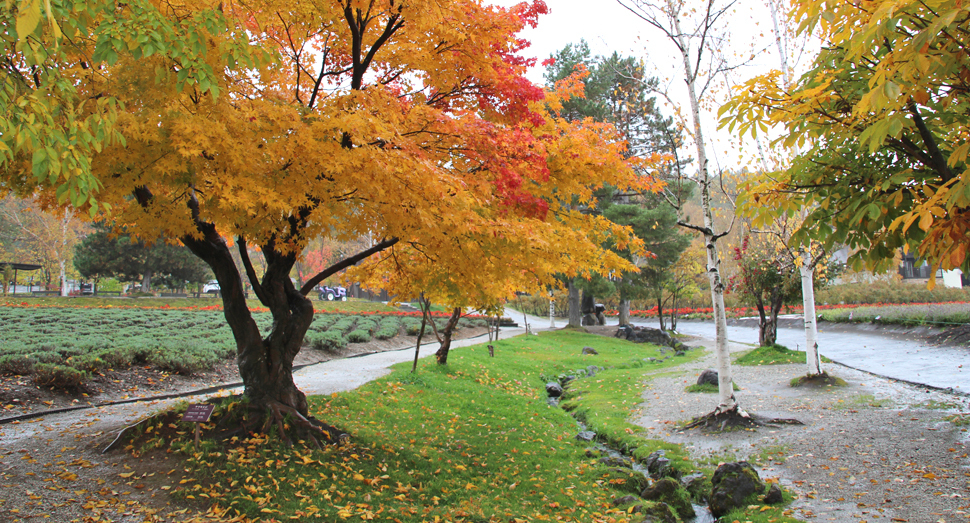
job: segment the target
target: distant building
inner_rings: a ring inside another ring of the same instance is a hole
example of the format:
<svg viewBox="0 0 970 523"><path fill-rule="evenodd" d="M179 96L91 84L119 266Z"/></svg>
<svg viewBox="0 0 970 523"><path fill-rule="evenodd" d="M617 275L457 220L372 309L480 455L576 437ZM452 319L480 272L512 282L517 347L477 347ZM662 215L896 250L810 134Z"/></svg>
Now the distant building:
<svg viewBox="0 0 970 523"><path fill-rule="evenodd" d="M916 258L913 253L904 253L899 268L899 273L902 277L904 282L909 283L927 283L933 274L934 270L932 266L927 262ZM960 288L967 284L967 278L959 268L952 270L936 270L936 278L944 287L953 288Z"/></svg>

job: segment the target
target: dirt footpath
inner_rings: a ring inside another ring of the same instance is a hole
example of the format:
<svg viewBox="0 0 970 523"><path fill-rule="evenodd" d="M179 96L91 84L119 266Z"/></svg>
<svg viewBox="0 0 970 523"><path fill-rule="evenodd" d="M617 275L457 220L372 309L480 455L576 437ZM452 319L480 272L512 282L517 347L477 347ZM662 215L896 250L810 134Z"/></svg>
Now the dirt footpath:
<svg viewBox="0 0 970 523"><path fill-rule="evenodd" d="M804 425L706 434L698 430L678 431L674 424L711 411L717 404L716 394L688 393L683 389L694 383L702 370L716 367L712 350L701 359L679 368L677 377L671 377L669 368L649 382L634 422L648 429L653 437L685 445L694 457L713 456L718 462L745 459L755 464L763 478L774 478L797 495L792 516L807 520L847 522L947 522L970 521L970 435L966 423L970 418L970 398L907 385L832 364L823 364L824 370L847 381L849 386L822 389L789 387L790 380L807 372L805 365L781 365L754 367L733 366L734 380L741 390L735 393L743 409L762 416L799 419ZM713 340L695 339L685 341L692 346L713 347ZM744 345L732 344L732 352L751 349Z"/></svg>

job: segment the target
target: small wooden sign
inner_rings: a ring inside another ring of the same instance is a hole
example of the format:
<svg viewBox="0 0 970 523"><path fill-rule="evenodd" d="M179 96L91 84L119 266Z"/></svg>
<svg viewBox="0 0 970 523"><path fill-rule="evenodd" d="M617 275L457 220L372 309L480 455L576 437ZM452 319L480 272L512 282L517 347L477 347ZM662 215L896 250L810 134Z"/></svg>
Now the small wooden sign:
<svg viewBox="0 0 970 523"><path fill-rule="evenodd" d="M213 404L190 404L182 418L183 422L195 422L194 439L195 448L198 448L200 440L200 424L208 421L214 409L215 405Z"/></svg>
<svg viewBox="0 0 970 523"><path fill-rule="evenodd" d="M208 421L214 409L215 405L213 404L190 404L183 416L181 421L188 422L203 423Z"/></svg>

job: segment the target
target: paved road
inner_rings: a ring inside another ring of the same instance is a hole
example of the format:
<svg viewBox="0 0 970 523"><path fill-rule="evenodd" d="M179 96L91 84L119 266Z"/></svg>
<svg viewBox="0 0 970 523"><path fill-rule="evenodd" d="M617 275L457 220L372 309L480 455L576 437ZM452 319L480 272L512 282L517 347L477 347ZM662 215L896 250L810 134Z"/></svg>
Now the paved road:
<svg viewBox="0 0 970 523"><path fill-rule="evenodd" d="M864 371L887 377L944 389L950 388L955 392L970 394L970 347L935 346L928 344L912 333L889 328L866 325L847 325L822 322L819 326L819 352L836 362ZM728 327L728 340L735 342L756 345L758 340L757 319L751 319ZM778 343L793 349L804 350L805 337L803 328L782 327L778 329ZM678 321L678 329L680 333L714 339L714 326L712 322ZM801 317L792 315L784 318L786 325L800 325ZM639 320L634 324L657 327L657 321Z"/></svg>

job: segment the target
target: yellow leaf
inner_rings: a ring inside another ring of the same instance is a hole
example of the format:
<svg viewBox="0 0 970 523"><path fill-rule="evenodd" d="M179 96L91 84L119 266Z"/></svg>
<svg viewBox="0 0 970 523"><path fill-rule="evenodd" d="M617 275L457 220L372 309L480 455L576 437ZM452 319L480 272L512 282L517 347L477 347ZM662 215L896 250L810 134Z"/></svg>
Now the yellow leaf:
<svg viewBox="0 0 970 523"><path fill-rule="evenodd" d="M19 38L23 41L26 40L26 36L30 35L38 27L41 17L41 9L38 0L26 0L18 6L18 14L16 22L16 27Z"/></svg>
<svg viewBox="0 0 970 523"><path fill-rule="evenodd" d="M132 472L127 472L129 473L120 473L119 476L126 479L129 478L130 478L136 473Z"/></svg>
<svg viewBox="0 0 970 523"><path fill-rule="evenodd" d="M931 213L924 210L920 214L919 228L926 232L932 226L933 222L933 217Z"/></svg>

